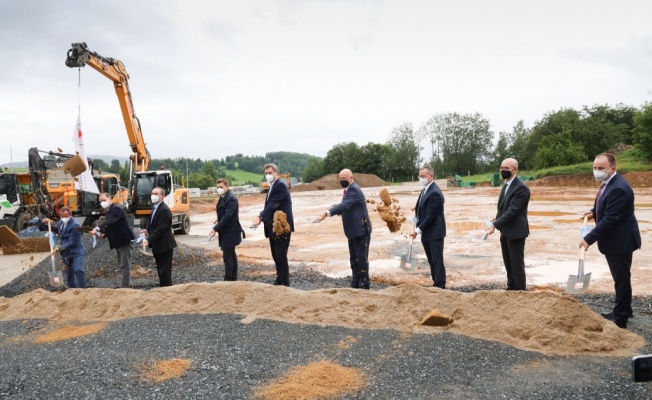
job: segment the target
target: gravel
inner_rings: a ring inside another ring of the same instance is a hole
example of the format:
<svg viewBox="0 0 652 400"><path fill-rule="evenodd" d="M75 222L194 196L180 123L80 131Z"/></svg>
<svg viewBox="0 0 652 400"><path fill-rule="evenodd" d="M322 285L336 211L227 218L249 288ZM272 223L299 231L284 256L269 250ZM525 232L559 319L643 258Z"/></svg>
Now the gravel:
<svg viewBox="0 0 652 400"><path fill-rule="evenodd" d="M251 399L256 389L288 372L292 367L326 359L345 366L359 368L368 381L360 392L342 397L354 399L643 399L652 398L652 383L633 383L631 376L631 360L625 357L581 356L551 356L520 350L505 344L446 333L437 335L407 334L392 330L378 330L284 323L264 320L242 323L242 315L188 315L131 318L113 322L96 334L58 342L34 344L33 340L42 328L52 325L52 320L0 321L0 397L28 399L145 399L149 398L186 399ZM222 280L221 259L207 255L201 250L181 245L175 255L173 278L175 283ZM88 287L118 287L120 280L114 254L104 242L86 256ZM142 366L155 359L166 360L175 358L190 359L191 367L182 377L155 384L141 379ZM0 296L14 296L39 288L50 290L46 271L50 266L48 258L0 289ZM652 297L634 297L635 318L630 319L629 329L648 340L641 354L652 353ZM291 287L304 290L349 286L349 278L331 279L302 266L291 270ZM272 282L271 267L240 265L239 279ZM599 313L612 309L613 294L590 294L576 297ZM133 279L134 286L146 290L159 285L155 274ZM153 259L134 251L134 263L153 269ZM502 284L454 288L463 291L503 289ZM372 289L380 289L388 285L373 284Z"/></svg>

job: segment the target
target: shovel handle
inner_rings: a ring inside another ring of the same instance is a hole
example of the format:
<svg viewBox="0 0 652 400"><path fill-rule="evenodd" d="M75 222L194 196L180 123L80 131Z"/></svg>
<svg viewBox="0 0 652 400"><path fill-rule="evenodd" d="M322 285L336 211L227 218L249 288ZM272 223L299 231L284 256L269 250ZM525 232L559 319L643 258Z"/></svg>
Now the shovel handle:
<svg viewBox="0 0 652 400"><path fill-rule="evenodd" d="M583 220L583 224L585 228L586 227L588 223L588 215L585 215Z"/></svg>
<svg viewBox="0 0 652 400"><path fill-rule="evenodd" d="M585 257L585 251L586 251L584 247L581 247L580 254L580 260L583 261L584 261Z"/></svg>

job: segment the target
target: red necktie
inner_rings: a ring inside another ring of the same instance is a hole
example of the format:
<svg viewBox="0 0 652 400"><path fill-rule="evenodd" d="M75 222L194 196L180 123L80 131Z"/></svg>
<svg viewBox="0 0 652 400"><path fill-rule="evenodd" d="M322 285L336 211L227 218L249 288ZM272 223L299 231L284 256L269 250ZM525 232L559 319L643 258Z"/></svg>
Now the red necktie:
<svg viewBox="0 0 652 400"><path fill-rule="evenodd" d="M597 222L598 214L598 204L605 187L606 187L606 183L604 182L602 182L599 189L598 193L596 197L595 210L595 214L596 220Z"/></svg>
<svg viewBox="0 0 652 400"><path fill-rule="evenodd" d="M345 197L346 193L346 188L343 192L343 197Z"/></svg>

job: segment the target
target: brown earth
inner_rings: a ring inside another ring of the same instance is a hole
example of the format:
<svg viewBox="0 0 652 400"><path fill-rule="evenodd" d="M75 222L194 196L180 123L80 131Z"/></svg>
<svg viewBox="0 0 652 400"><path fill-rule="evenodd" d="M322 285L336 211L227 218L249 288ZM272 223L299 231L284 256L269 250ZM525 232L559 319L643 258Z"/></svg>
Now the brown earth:
<svg viewBox="0 0 652 400"><path fill-rule="evenodd" d="M545 177L534 181L528 182L529 186L562 187L590 187L592 188L596 186L595 180L591 172L586 174L576 174ZM633 188L647 188L652 187L652 171L633 171L622 174Z"/></svg>
<svg viewBox="0 0 652 400"><path fill-rule="evenodd" d="M174 378L181 377L190 366L192 361L185 359L172 359L170 360L156 360L140 367L143 371L141 375L141 380L156 383L160 383Z"/></svg>
<svg viewBox="0 0 652 400"><path fill-rule="evenodd" d="M330 174L305 185L300 185L293 187L292 191L320 190L341 189L341 185L339 181L339 174ZM353 177L355 182L361 187L378 187L387 185L387 183L377 176L373 174L361 174L363 173L355 174L354 172Z"/></svg>

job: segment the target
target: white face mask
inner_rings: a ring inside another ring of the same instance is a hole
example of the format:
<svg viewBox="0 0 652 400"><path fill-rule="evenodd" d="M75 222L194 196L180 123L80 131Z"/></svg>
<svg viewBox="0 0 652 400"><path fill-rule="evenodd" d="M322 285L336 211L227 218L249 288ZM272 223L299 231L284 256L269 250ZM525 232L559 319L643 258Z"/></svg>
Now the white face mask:
<svg viewBox="0 0 652 400"><path fill-rule="evenodd" d="M70 221L71 217L62 217L61 220L64 224L66 224Z"/></svg>
<svg viewBox="0 0 652 400"><path fill-rule="evenodd" d="M274 176L271 174L267 174L266 173L265 178L268 183L272 183L274 180Z"/></svg>
<svg viewBox="0 0 652 400"><path fill-rule="evenodd" d="M422 186L426 186L428 183L428 179L423 177L419 177L419 182Z"/></svg>
<svg viewBox="0 0 652 400"><path fill-rule="evenodd" d="M594 170L593 172L595 180L599 182L601 182L605 181L608 177L608 173L604 171Z"/></svg>
<svg viewBox="0 0 652 400"><path fill-rule="evenodd" d="M153 204L157 204L160 200L160 197L157 195L151 195L151 200Z"/></svg>
<svg viewBox="0 0 652 400"><path fill-rule="evenodd" d="M111 204L112 203L108 200L106 200L101 202L100 201L100 205L105 209L109 208L109 207Z"/></svg>
<svg viewBox="0 0 652 400"><path fill-rule="evenodd" d="M217 192L219 196L220 196L224 195L225 191L223 188L217 188Z"/></svg>

